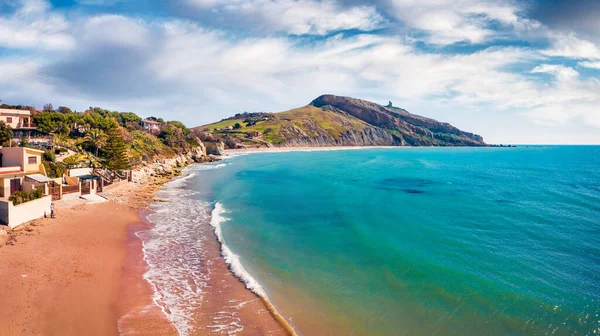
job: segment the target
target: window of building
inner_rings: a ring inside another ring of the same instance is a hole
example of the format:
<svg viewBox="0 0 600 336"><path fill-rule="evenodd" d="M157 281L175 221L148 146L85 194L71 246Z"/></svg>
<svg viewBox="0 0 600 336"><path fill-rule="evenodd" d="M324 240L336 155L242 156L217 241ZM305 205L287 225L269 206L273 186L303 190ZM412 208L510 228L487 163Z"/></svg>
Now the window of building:
<svg viewBox="0 0 600 336"><path fill-rule="evenodd" d="M33 157L28 157L28 164L37 164L37 157L35 156L31 156Z"/></svg>
<svg viewBox="0 0 600 336"><path fill-rule="evenodd" d="M6 123L10 124L11 122L12 124L12 117L7 117L6 119Z"/></svg>

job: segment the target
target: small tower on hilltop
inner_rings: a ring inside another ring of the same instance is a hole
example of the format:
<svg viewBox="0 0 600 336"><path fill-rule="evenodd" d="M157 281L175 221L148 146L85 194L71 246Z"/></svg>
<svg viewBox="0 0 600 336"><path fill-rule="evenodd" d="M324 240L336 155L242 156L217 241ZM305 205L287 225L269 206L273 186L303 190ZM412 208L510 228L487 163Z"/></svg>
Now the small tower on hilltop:
<svg viewBox="0 0 600 336"><path fill-rule="evenodd" d="M387 106L385 106L389 108L393 107L393 105L391 101L389 101Z"/></svg>

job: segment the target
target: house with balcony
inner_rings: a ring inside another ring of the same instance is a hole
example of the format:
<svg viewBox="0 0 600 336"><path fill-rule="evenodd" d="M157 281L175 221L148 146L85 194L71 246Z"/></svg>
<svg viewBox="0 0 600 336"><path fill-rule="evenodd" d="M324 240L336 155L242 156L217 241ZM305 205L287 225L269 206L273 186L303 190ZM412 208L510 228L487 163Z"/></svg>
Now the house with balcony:
<svg viewBox="0 0 600 336"><path fill-rule="evenodd" d="M28 110L6 109L0 109L0 120L3 121L13 129L13 134L14 138L26 137L31 138L37 136L37 126L32 120L33 114Z"/></svg>
<svg viewBox="0 0 600 336"><path fill-rule="evenodd" d="M142 119L141 124L143 128L147 133L156 134L160 133L160 132L162 128L162 124L159 122L151 120L143 120Z"/></svg>
<svg viewBox="0 0 600 336"><path fill-rule="evenodd" d="M0 147L0 198L9 198L15 191L22 190L25 181L31 182L35 185L35 182L44 184L47 180L39 181L40 177L45 178L46 174L42 161L42 157L43 151L30 148L18 147ZM46 188L40 185L39 188ZM26 189L31 189L29 185ZM25 178L31 176L33 178Z"/></svg>
<svg viewBox="0 0 600 336"><path fill-rule="evenodd" d="M48 192L49 183L53 181L46 176L46 172L42 163L42 157L43 151L24 147L0 147L0 224L5 224L12 228L37 218L43 217L49 210L52 199ZM24 191L29 193L36 189L41 189L44 196L41 198L29 201L15 206L9 199L16 191Z"/></svg>

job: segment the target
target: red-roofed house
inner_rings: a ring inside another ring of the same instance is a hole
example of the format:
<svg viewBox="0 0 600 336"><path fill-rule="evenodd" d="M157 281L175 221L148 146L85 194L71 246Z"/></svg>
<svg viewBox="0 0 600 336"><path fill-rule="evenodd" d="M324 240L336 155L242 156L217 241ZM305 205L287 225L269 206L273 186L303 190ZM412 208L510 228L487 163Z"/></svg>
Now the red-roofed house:
<svg viewBox="0 0 600 336"><path fill-rule="evenodd" d="M162 127L161 123L157 121L147 120L142 120L142 126L146 132L155 134L160 132Z"/></svg>

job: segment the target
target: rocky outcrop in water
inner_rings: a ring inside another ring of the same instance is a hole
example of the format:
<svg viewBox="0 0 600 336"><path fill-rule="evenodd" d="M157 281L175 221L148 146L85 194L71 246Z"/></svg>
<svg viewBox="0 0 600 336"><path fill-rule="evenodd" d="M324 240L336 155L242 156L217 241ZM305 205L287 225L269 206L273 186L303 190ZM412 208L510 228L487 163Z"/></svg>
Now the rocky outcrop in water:
<svg viewBox="0 0 600 336"><path fill-rule="evenodd" d="M207 142L205 143L206 147L206 152L210 155L222 156L225 155L225 145L222 141L219 141L215 142Z"/></svg>
<svg viewBox="0 0 600 336"><path fill-rule="evenodd" d="M132 180L136 183L144 183L150 180L154 176L174 175L177 168L181 168L194 163L203 163L219 161L220 159L211 155L207 155L207 151L205 146L202 144L199 146L193 148L186 153L180 154L173 157L157 159L152 162L144 162L142 167L132 171Z"/></svg>

